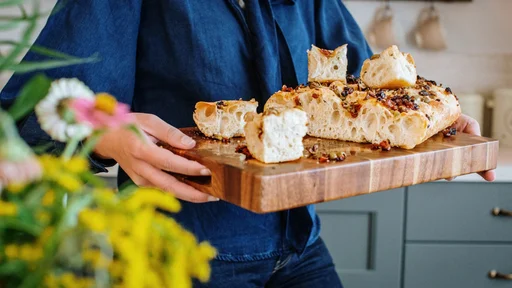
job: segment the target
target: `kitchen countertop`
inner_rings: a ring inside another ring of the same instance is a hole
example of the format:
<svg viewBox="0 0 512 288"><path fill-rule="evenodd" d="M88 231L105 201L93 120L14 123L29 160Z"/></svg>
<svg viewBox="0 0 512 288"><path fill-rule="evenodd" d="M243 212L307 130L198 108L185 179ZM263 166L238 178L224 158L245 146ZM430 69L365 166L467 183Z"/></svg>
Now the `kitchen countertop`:
<svg viewBox="0 0 512 288"><path fill-rule="evenodd" d="M496 171L496 179L493 183L500 182L500 183L505 182L512 183L512 148L508 148L500 147L498 161L498 165ZM468 175L460 176L450 182L486 182L477 174L470 174ZM97 175L104 177L117 177L118 165L108 168L109 172L105 173L100 173ZM440 180L437 182L446 181L444 180Z"/></svg>

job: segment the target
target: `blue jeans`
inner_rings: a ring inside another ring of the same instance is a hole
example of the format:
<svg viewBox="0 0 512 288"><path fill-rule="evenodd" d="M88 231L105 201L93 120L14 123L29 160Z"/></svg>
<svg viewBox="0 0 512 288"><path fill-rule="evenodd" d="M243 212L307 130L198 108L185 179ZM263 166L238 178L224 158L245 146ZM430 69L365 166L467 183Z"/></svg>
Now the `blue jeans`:
<svg viewBox="0 0 512 288"><path fill-rule="evenodd" d="M210 280L207 284L194 283L194 287L232 287L243 288L256 287L260 288L265 287L271 288L278 287L296 288L305 287L318 287L341 288L343 287L337 274L331 257L322 239L320 238L308 247L300 258L293 252L284 253L280 256L258 261L238 262L232 262L217 260L212 261L212 275Z"/></svg>

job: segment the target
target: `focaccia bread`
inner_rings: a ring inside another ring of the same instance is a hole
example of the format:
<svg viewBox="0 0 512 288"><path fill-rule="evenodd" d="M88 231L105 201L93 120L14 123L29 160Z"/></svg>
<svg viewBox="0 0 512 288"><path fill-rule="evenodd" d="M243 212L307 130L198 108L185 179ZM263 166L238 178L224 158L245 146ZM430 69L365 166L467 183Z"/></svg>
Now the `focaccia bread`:
<svg viewBox="0 0 512 288"><path fill-rule="evenodd" d="M245 116L247 123L245 127L246 143L249 151L253 157L262 162L267 163L276 163L296 160L302 157L304 148L302 141L307 132L307 115L303 110L295 108L269 108L263 113L257 114L253 113L249 113Z"/></svg>
<svg viewBox="0 0 512 288"><path fill-rule="evenodd" d="M340 81L345 82L348 62L347 57L347 45L340 46L334 50L330 50L322 49L312 45L311 50L307 50L308 58L308 82L325 82Z"/></svg>
<svg viewBox="0 0 512 288"><path fill-rule="evenodd" d="M397 89L369 89L359 80L346 84L339 82L330 83L328 87L317 83L311 83L307 86L301 86L296 89L285 88L273 95L266 103L265 109L301 106L308 115L308 135L316 137L364 143L380 144L384 141L388 142L391 146L411 149L435 134L452 125L459 117L461 113L460 107L456 97L449 88L438 87L435 82L418 77L415 86Z"/></svg>
<svg viewBox="0 0 512 288"><path fill-rule="evenodd" d="M361 79L369 88L392 89L396 89L406 87L414 86L417 78L417 73L415 63L413 57L409 54L400 52L397 46L394 45L388 48L381 53L374 55L369 59L365 60L361 69Z"/></svg>
<svg viewBox="0 0 512 288"><path fill-rule="evenodd" d="M233 137L244 137L244 131L245 122L244 117L247 112L256 112L259 103L253 99L249 101L235 100L231 100L212 102L200 102L196 103L193 118L198 128L205 136L219 139L229 139Z"/></svg>

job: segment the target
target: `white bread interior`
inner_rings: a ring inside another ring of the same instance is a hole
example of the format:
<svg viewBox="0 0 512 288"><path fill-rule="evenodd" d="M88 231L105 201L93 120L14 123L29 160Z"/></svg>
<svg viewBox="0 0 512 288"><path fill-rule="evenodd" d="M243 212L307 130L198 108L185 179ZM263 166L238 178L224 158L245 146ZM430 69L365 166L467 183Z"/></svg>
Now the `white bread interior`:
<svg viewBox="0 0 512 288"><path fill-rule="evenodd" d="M433 100L428 103L416 101L419 109L405 112L392 111L376 98L368 97L368 91L355 91L345 97L341 97L333 93L333 89L347 87L342 82L333 82L329 88L323 87L313 89L308 87L300 88L290 92L280 91L274 94L266 103L265 110L274 108L293 107L300 105L308 115L308 136L364 143L378 144L387 140L391 146L411 149L445 128L450 126L460 115L460 108L454 95L446 93L444 89L437 86L430 87L439 101ZM419 95L420 89L413 87L406 89L407 94L419 100L423 96ZM386 90L386 97L392 97L393 90ZM357 113L350 113L358 106Z"/></svg>
<svg viewBox="0 0 512 288"><path fill-rule="evenodd" d="M405 87L409 87L415 85L417 78L417 73L415 63L413 57L409 54L400 52L397 46L393 45L385 50L381 53L372 57L372 59L368 59L364 61L361 71L361 79L369 88L395 89Z"/></svg>
<svg viewBox="0 0 512 288"><path fill-rule="evenodd" d="M345 44L333 50L322 49L312 45L311 50L307 50L308 58L308 82L324 82L339 81L346 82L347 64L348 66L347 53L347 45Z"/></svg>
<svg viewBox="0 0 512 288"><path fill-rule="evenodd" d="M244 137L244 130L245 122L244 117L246 113L255 112L259 103L253 99L249 101L232 100L213 102L200 102L196 103L193 118L198 128L205 136L220 139L229 139L235 137Z"/></svg>
<svg viewBox="0 0 512 288"><path fill-rule="evenodd" d="M287 108L283 109L270 109L263 113L258 114L252 113L247 114L245 118L247 122L245 126L246 143L249 151L254 158L264 163L277 163L296 160L302 157L304 148L302 141L307 131L307 115L303 110L295 108Z"/></svg>

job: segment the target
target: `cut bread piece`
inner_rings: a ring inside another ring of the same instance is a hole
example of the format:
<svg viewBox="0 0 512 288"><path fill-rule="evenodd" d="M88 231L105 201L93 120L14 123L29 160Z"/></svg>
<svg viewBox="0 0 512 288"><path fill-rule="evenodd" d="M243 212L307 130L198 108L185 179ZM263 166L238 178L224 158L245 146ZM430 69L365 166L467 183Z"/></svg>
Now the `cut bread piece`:
<svg viewBox="0 0 512 288"><path fill-rule="evenodd" d="M196 103L193 118L198 128L205 136L218 139L229 139L235 137L244 137L244 130L245 122L244 117L247 112L256 112L258 102L253 99L249 101L235 100L231 100L212 102L200 102Z"/></svg>
<svg viewBox="0 0 512 288"><path fill-rule="evenodd" d="M339 81L346 82L347 64L348 66L347 53L347 44L339 47L334 50L330 50L322 49L312 45L311 50L307 50L308 58L308 82L326 82Z"/></svg>
<svg viewBox="0 0 512 288"><path fill-rule="evenodd" d="M392 89L414 86L417 79L417 73L414 60L410 54L400 52L397 46L393 45L385 50L381 53L375 55L370 59L364 61L361 71L361 79L369 88Z"/></svg>
<svg viewBox="0 0 512 288"><path fill-rule="evenodd" d="M288 108L278 109L272 108L260 114L249 113L245 116L247 123L245 127L246 142L248 150L255 159L265 163L277 163L296 160L302 158L304 147L302 141L307 131L307 115L303 110L295 108Z"/></svg>
<svg viewBox="0 0 512 288"><path fill-rule="evenodd" d="M363 143L379 144L384 141L388 142L391 146L411 149L454 123L461 113L460 107L456 98L449 89L445 89L435 85L435 82L418 77L417 83L413 87L391 90L360 89L358 85L346 85L340 82L332 82L329 87L301 87L291 91L280 91L271 96L265 105L265 109L302 106L308 117L308 135L315 137L333 139Z"/></svg>

